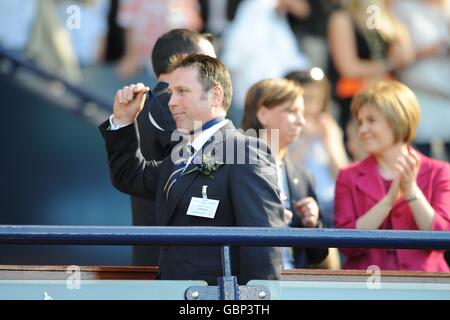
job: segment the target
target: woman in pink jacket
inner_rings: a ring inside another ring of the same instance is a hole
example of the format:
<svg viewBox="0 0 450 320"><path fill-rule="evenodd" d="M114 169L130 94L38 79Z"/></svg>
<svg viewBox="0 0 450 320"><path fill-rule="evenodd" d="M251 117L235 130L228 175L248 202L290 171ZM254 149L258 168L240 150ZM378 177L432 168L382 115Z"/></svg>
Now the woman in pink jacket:
<svg viewBox="0 0 450 320"><path fill-rule="evenodd" d="M350 110L357 121L360 137L369 157L340 171L336 183L335 216L337 228L360 229L431 230L435 231L450 230L450 167L448 163L433 160L419 153L410 147L420 118L419 105L413 92L403 84L393 81L383 81L372 86L355 96ZM444 252L436 250L374 249L355 249L342 249L347 258L344 269L365 269L371 265L376 265L383 270L412 270L434 272L448 272L449 268L444 258Z"/></svg>

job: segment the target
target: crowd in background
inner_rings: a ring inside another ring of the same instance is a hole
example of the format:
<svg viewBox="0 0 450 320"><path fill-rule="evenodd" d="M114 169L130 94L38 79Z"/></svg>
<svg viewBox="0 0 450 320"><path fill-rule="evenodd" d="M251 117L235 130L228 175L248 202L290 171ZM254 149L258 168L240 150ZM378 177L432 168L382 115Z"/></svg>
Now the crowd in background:
<svg viewBox="0 0 450 320"><path fill-rule="evenodd" d="M335 227L335 186L339 172L353 162L364 159L367 155L358 137L358 124L352 117L351 103L356 93L379 81L398 79L415 93L420 104L421 115L413 145L420 152L433 158L448 161L450 157L450 127L447 122L450 117L450 2L444 0L220 0L47 0L1 0L0 5L0 45L2 49L29 57L43 68L79 85L92 88L111 99L118 88L125 84L141 82L151 85L156 82L150 61L150 54L157 38L171 29L184 28L211 34L219 57L231 72L234 94L229 116L239 127L245 111L245 99L249 89L260 80L285 77L302 85L305 105L305 123L301 136L289 145L288 158L311 173L314 181L317 200L325 226Z"/></svg>

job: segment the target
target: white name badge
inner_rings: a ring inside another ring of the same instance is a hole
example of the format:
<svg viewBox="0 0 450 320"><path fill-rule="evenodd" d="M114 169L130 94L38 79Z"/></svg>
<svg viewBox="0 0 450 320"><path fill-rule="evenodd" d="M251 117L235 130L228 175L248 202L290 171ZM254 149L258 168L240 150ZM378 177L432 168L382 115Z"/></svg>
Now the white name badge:
<svg viewBox="0 0 450 320"><path fill-rule="evenodd" d="M216 212L219 202L218 200L214 200L203 198L193 197L188 208L187 215L195 216L200 217L212 219L215 217Z"/></svg>

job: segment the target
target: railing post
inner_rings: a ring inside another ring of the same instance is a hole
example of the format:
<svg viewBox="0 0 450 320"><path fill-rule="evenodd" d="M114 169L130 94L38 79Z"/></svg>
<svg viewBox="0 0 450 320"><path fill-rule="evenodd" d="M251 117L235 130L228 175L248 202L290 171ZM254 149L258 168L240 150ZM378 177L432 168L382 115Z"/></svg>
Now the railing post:
<svg viewBox="0 0 450 320"><path fill-rule="evenodd" d="M222 256L223 276L218 278L219 296L219 300L239 300L239 296L237 280L236 276L232 276L231 271L231 267L230 246L222 246Z"/></svg>

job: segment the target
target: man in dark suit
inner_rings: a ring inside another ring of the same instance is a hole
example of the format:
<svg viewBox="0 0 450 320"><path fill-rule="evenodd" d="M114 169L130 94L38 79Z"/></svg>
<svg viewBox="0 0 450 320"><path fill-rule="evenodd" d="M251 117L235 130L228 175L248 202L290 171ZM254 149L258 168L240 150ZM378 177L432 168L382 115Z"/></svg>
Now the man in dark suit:
<svg viewBox="0 0 450 320"><path fill-rule="evenodd" d="M219 60L205 55L190 55L186 57L179 57L172 62L169 75L170 111L179 130L188 130L179 146L163 162L146 161L140 152L134 122L144 105L146 93L150 90L141 84L130 86L118 91L115 99L113 116L100 126L107 147L110 170L113 183L120 191L146 198L154 198L158 209L155 214L157 224L164 226L211 226L282 227L284 210L279 196L275 164L268 147L260 140L242 134L224 117L231 103L232 87L228 71ZM222 275L220 247L166 247L162 248L159 263L161 279L180 279L205 280L210 284L217 284L217 277ZM232 248L232 273L238 276L239 283L243 284L252 279L279 279L281 267L281 251L276 248L254 247Z"/></svg>
<svg viewBox="0 0 450 320"><path fill-rule="evenodd" d="M152 91L149 98L142 111L137 118L137 124L140 138L139 142L142 154L145 159L149 159L160 161L167 157L171 152L173 145L170 140L172 132L176 129L176 125L170 113L168 106L169 96L167 92L168 86L168 67L170 58L175 55L180 54L189 54L196 53L209 55L215 57L215 51L210 39L206 36L191 30L183 29L174 29L162 35L157 41L152 51L152 65L159 82ZM155 203L152 199L147 199L131 196L132 212L132 217L133 225L141 226L152 226L156 225L155 216ZM157 265L159 256L160 248L156 246L133 246L133 265Z"/></svg>

